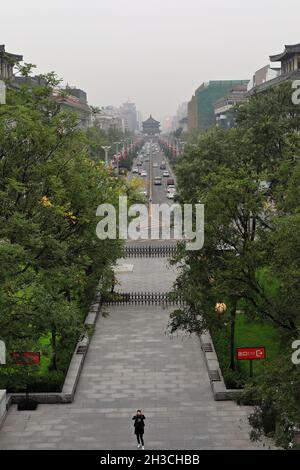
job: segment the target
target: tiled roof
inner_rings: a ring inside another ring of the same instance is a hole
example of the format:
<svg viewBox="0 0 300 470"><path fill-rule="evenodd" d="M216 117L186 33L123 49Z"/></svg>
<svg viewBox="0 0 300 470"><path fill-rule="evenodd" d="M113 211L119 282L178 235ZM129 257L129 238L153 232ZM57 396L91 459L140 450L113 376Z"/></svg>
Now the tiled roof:
<svg viewBox="0 0 300 470"><path fill-rule="evenodd" d="M153 116L151 114L150 117L145 121L143 121L143 124L160 124L159 121L157 121L151 117Z"/></svg>
<svg viewBox="0 0 300 470"><path fill-rule="evenodd" d="M273 62L281 61L283 59L287 56L294 53L300 53L300 43L293 45L285 45L285 48L283 52L279 54L270 56L270 61Z"/></svg>

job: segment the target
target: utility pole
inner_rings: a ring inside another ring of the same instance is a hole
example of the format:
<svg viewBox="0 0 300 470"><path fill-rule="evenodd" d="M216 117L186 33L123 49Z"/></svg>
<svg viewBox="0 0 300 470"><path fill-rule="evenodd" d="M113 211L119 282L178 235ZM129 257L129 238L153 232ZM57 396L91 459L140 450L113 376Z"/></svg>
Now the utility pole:
<svg viewBox="0 0 300 470"><path fill-rule="evenodd" d="M119 154L118 156L119 152L119 145L122 143L120 142L114 142L114 143L116 146L116 152L117 168L117 176L119 176Z"/></svg>
<svg viewBox="0 0 300 470"><path fill-rule="evenodd" d="M102 150L103 148L105 152L105 165L108 166L108 152L111 147L109 146L102 146Z"/></svg>

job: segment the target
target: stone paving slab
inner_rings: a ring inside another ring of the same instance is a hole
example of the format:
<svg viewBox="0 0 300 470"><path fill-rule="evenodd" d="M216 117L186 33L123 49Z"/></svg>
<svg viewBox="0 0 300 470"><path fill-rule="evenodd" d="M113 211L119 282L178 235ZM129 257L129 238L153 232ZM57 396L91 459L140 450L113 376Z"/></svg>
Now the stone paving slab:
<svg viewBox="0 0 300 470"><path fill-rule="evenodd" d="M176 267L170 266L166 258L132 258L128 259L121 259L118 265L129 264L133 266L132 271L119 273L118 276L119 285L117 285L115 290L118 292L167 292L171 290L176 277Z"/></svg>
<svg viewBox="0 0 300 470"><path fill-rule="evenodd" d="M147 449L255 449L257 445L250 442L247 418L250 408L237 406L234 402L214 402L204 361L197 337L169 336L166 331L170 310L155 306L111 306L107 318L99 317L73 403L62 405L40 405L35 412L19 412L13 405L0 432L0 449L132 449L136 447L131 418L134 411L140 407L144 409L147 417L145 435Z"/></svg>

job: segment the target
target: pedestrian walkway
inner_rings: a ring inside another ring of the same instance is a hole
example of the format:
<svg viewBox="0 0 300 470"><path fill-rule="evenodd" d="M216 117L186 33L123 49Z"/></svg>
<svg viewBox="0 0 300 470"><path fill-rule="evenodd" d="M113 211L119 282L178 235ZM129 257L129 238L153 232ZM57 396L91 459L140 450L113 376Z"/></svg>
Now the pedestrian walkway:
<svg viewBox="0 0 300 470"><path fill-rule="evenodd" d="M81 376L74 403L66 405L40 405L35 412L20 412L12 407L0 432L0 449L134 449L136 445L131 418L137 408L143 408L146 416L145 440L147 449L246 449L257 448L257 444L250 443L247 415L251 409L237 406L234 402L214 402L198 337L180 334L170 337L167 331L168 317L173 308L165 309L160 306L125 306L103 307L110 315L99 317ZM123 273L120 267L118 289L128 291L132 282L137 284L132 288L137 291L150 287L153 281L163 291L170 288L175 275L169 268L166 259L152 259L146 260L130 259L120 261L119 265L124 267Z"/></svg>

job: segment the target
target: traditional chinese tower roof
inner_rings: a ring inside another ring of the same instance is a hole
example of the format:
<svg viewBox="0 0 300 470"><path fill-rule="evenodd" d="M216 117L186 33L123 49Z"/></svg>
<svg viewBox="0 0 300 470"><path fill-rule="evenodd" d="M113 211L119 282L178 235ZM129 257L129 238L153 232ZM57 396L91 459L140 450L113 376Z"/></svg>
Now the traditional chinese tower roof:
<svg viewBox="0 0 300 470"><path fill-rule="evenodd" d="M147 120L142 122L143 129L143 133L147 134L148 135L152 135L159 134L160 132L160 122L153 119L152 115L150 115L150 116Z"/></svg>
<svg viewBox="0 0 300 470"><path fill-rule="evenodd" d="M13 75L13 68L15 64L22 61L24 56L20 55L12 54L5 51L5 45L0 45L0 79L11 79Z"/></svg>
<svg viewBox="0 0 300 470"><path fill-rule="evenodd" d="M300 54L300 43L293 45L285 45L285 48L283 52L279 54L273 55L270 56L270 61L272 62L276 62L285 60L291 57L295 54Z"/></svg>

